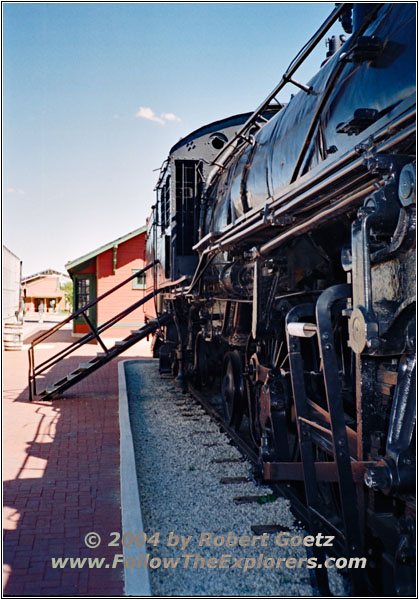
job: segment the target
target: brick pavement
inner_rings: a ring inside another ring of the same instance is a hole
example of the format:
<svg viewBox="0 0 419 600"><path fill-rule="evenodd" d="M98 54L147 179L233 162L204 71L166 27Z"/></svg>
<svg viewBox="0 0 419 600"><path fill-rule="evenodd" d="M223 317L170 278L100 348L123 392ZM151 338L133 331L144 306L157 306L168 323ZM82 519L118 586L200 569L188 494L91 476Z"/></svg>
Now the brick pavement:
<svg viewBox="0 0 419 600"><path fill-rule="evenodd" d="M28 401L27 374L27 350L3 352L3 369L4 541L4 594L8 596L119 596L123 594L122 568L96 569L52 569L50 557L105 557L111 562L120 549L106 546L111 531L121 532L119 464L119 435L117 362L130 357L149 356L149 346L144 340L64 393L62 398L52 402ZM96 344L88 344L78 350L77 354L58 363L48 375L48 384L64 376L82 361L94 356L98 350ZM36 351L40 361L60 349L70 340L70 332L61 330ZM88 549L83 542L85 534L92 531L99 533L104 541L98 549Z"/></svg>

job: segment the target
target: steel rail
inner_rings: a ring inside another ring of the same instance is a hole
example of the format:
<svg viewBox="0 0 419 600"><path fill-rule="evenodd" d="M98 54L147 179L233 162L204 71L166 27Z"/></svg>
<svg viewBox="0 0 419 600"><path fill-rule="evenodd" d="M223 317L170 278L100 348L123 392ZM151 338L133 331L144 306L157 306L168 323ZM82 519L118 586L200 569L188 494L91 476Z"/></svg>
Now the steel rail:
<svg viewBox="0 0 419 600"><path fill-rule="evenodd" d="M255 465L258 463L258 456L256 452L239 436L235 430L227 425L220 414L212 404L190 384L188 384L188 391L202 406L205 410L217 423L226 434L234 441L241 453Z"/></svg>
<svg viewBox="0 0 419 600"><path fill-rule="evenodd" d="M222 416L206 397L192 386L189 382L187 386L188 391L191 395L215 421L232 441L240 452L256 469L260 469L259 457L253 448L233 429L226 424ZM312 509L309 509L301 499L297 491L290 482L281 482L270 481L269 485L276 494L289 500L291 505L291 509L296 519L308 526ZM342 530L328 520L326 516L319 513L317 516L327 531L336 536L335 543L331 551L332 555L339 556L344 552L344 535Z"/></svg>

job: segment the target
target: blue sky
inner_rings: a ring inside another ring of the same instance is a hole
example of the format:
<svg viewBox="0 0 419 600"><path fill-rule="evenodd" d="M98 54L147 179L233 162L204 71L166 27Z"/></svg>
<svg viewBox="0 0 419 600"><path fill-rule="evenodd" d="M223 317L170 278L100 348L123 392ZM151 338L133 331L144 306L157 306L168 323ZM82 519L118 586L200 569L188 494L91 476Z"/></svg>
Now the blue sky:
<svg viewBox="0 0 419 600"><path fill-rule="evenodd" d="M203 124L234 114L253 110L275 86L293 57L333 9L333 3L3 3L3 243L23 260L24 275L48 268L63 270L66 262L84 254L143 225L150 212L158 168L175 142ZM322 44L298 75L300 80L307 81L318 68L326 53L326 47ZM281 99L285 101L294 90L287 87ZM342 34L340 27L335 26L331 33Z"/></svg>

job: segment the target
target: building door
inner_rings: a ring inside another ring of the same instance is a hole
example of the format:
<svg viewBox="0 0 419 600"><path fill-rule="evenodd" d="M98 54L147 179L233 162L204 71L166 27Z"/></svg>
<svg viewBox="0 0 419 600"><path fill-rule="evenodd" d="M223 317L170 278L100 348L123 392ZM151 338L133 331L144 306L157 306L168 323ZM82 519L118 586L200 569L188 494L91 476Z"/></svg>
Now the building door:
<svg viewBox="0 0 419 600"><path fill-rule="evenodd" d="M74 286L74 313L91 302L96 299L97 295L96 280L96 274L81 274L73 276ZM74 319L74 329L80 332L86 332L90 331L82 314ZM86 313L89 319L96 328L97 324L97 304L87 310ZM85 328L80 326L85 325Z"/></svg>

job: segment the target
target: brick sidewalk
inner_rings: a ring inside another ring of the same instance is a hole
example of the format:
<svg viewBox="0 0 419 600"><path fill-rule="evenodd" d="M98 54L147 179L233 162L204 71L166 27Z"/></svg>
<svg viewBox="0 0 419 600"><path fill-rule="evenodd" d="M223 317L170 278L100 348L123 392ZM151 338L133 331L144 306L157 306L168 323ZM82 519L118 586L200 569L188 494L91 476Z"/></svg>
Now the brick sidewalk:
<svg viewBox="0 0 419 600"><path fill-rule="evenodd" d="M105 557L110 562L122 549L107 546L112 531L121 532L120 495L118 393L117 362L129 358L149 355L148 345L144 340L65 392L62 399L51 402L28 402L27 374L28 364L26 351L3 352L3 387L4 519L4 594L10 596L119 596L123 594L122 568L96 569L52 569L50 557ZM54 367L48 377L48 384L62 377L76 367L78 363L96 355L97 344L87 344L77 351L77 355L63 360ZM39 362L63 347L67 334L62 330L38 349ZM99 549L88 549L83 542L85 534L94 531L99 533L103 540Z"/></svg>

